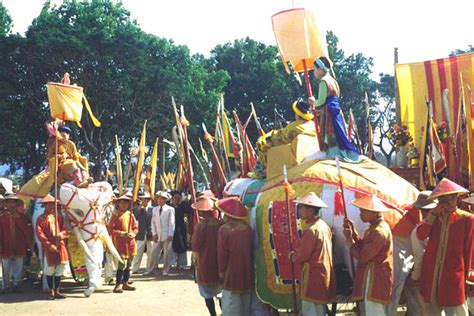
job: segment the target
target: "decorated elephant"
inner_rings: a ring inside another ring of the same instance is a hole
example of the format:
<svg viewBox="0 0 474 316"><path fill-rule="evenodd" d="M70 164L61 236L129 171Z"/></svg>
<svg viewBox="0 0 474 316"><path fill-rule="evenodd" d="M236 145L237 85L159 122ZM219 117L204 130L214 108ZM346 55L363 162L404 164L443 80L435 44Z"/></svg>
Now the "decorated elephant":
<svg viewBox="0 0 474 316"><path fill-rule="evenodd" d="M112 188L108 182L98 182L90 185L86 188L78 188L73 185L68 183L61 185L59 193L59 199L63 207L63 212L78 243L84 251L85 257L85 261L89 282L88 288L84 291L84 295L88 297L98 288L102 286L102 264L104 252L104 243L108 251L120 262L122 261L110 237L106 228L106 214L111 211L111 203L113 195Z"/></svg>
<svg viewBox="0 0 474 316"><path fill-rule="evenodd" d="M255 232L256 293L260 300L278 309L292 309L292 278L291 265L288 258L289 247L288 228L291 232L293 247L297 247L303 229L302 222L297 215L295 199L312 191L318 194L329 207L321 210L321 217L331 228L334 234L333 250L334 266L343 264L350 272L350 254L343 235L343 226L344 212L335 159L312 160L288 169L288 180L293 191L290 197L290 222L287 215L284 182L283 176L277 176L269 180L236 179L225 185L224 196L240 196L245 205L250 208L249 221ZM341 163L341 175L343 186L343 196L348 216L355 224L357 231L362 235L368 226L360 220L358 209L350 204L356 197L372 194L378 196L392 211L383 215L394 231L405 213L404 208L415 200L419 191L408 182L385 167L369 159L365 159L360 163ZM395 256L404 249L394 249ZM299 270L294 275L299 278Z"/></svg>

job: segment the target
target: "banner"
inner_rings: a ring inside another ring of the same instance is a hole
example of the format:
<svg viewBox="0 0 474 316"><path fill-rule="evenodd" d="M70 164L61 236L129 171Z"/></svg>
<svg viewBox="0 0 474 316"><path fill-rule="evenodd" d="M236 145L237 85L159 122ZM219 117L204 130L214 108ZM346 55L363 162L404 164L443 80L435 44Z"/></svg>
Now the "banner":
<svg viewBox="0 0 474 316"><path fill-rule="evenodd" d="M421 154L422 131L426 126L427 109L425 98L432 102L433 108L433 120L438 125L452 122L454 132L459 129L457 127L460 123L460 109L463 105L462 99L466 100L464 112L466 123L466 132L471 135L473 127L472 116L473 108L471 91L474 87L474 54L470 53L441 59L407 64L397 64L395 71L397 83L399 100L399 117L402 124L407 126L417 148ZM443 143L448 163L448 174L455 174L454 168L458 168L461 164L461 173L467 174L466 170L471 170L474 163L472 155L467 159L458 159L454 154L452 145L447 139ZM471 137L469 143L463 147L461 133L454 139L458 151L470 151L473 145ZM443 93L446 89L448 93L449 113L443 112ZM460 152L457 157L462 157L466 153ZM470 189L474 188L473 184L469 183Z"/></svg>

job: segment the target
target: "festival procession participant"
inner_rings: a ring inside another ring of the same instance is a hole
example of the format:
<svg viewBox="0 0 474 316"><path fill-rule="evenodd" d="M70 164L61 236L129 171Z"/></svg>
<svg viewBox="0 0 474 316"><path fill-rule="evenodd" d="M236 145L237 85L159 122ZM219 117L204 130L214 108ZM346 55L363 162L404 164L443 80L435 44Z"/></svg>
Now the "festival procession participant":
<svg viewBox="0 0 474 316"><path fill-rule="evenodd" d="M46 276L47 281L50 292L49 298L50 300L67 298L64 294L60 293L61 278L63 275L67 265L69 262L69 258L65 242L68 236L68 232L62 217L58 212L57 222L56 223L55 205L60 202L49 194L41 201L45 210L43 215L38 218L36 226L36 231L38 238L41 242L44 255L43 272Z"/></svg>
<svg viewBox="0 0 474 316"><path fill-rule="evenodd" d="M152 254L153 260L151 266L151 270L146 271L149 275L155 272L158 266L160 259L161 253L163 250L163 259L164 263L163 270L163 275L165 276L169 274L171 264L172 248L171 246L173 239L175 228L175 209L165 203L171 199L168 193L164 191L157 191L155 195L158 205L152 209L152 221L151 225L154 244Z"/></svg>
<svg viewBox="0 0 474 316"><path fill-rule="evenodd" d="M47 123L47 128L50 135L47 142L47 151L48 169L35 176L21 188L19 195L31 198L42 198L50 192L55 180L56 160L56 137L58 138L57 156L58 166L58 185L68 181L72 181L74 185L81 188L86 187L93 181L89 174L88 163L87 159L79 153L74 142L69 139L73 131L68 127L64 125L57 127L58 136L56 136L55 127L56 121Z"/></svg>
<svg viewBox="0 0 474 316"><path fill-rule="evenodd" d="M279 130L273 130L260 137L257 142L258 156L258 163L254 171L249 175L252 177L265 177L265 169L267 162L267 153L270 148L277 146L291 143L298 135L302 134L315 137L316 136L315 125L313 121L313 115L311 111L311 107L309 103L300 98L292 104L292 108L295 114L295 121L291 122L285 127Z"/></svg>
<svg viewBox="0 0 474 316"><path fill-rule="evenodd" d="M392 234L389 226L382 214L390 210L385 206L381 200L374 195L355 199L352 204L360 209L360 217L363 222L370 224L362 239L355 229L353 222L348 219L344 220L344 234L347 241L350 246L350 253L357 261L357 267L355 272L352 299L355 301L363 300L362 309L362 314L367 316L376 315L387 315L387 309L390 302L393 283L393 263Z"/></svg>
<svg viewBox="0 0 474 316"><path fill-rule="evenodd" d="M422 307L418 298L416 282L408 277L414 265L414 259L418 256L423 256L423 252L415 254L412 247L413 242L411 236L416 233L416 228L427 215L431 209L437 206L437 201L426 200L432 191L423 191L419 193L416 201L411 205L407 207L406 212L400 220L392 230L393 236L393 247L395 255L393 264L394 270L394 278L392 295L392 299L389 308L389 315L393 316L397 315L397 307L403 290L405 296L408 316L413 315L420 315ZM418 252L420 248L416 248ZM418 243L415 247L419 246Z"/></svg>
<svg viewBox="0 0 474 316"><path fill-rule="evenodd" d="M187 225L189 221L192 211L191 207L187 201L183 201L182 193L178 191L171 191L171 204L175 211L175 230L172 245L173 251L176 255L176 267L179 269L187 265Z"/></svg>
<svg viewBox="0 0 474 316"><path fill-rule="evenodd" d="M410 236L411 242L411 246L413 257L413 267L410 273L410 276L405 285L406 300L407 308L407 316L415 316L417 315L428 316L424 308L424 303L419 290L419 281L423 257L426 246L427 240L420 240L417 236L417 229L413 229ZM412 207L421 210L422 220L425 220L433 209L437 206L438 200L428 200L428 197L431 195L432 191L421 191Z"/></svg>
<svg viewBox="0 0 474 316"><path fill-rule="evenodd" d="M215 203L216 208L224 214L224 218L225 224L219 228L217 253L218 257L219 275L222 281L222 307L223 315L250 315L251 294L254 287L254 282L252 258L252 248L253 232L251 228L245 221L247 214L247 210L238 198L231 197L219 200Z"/></svg>
<svg viewBox="0 0 474 316"><path fill-rule="evenodd" d="M14 293L20 293L19 285L22 278L24 258L29 248L32 252L34 258L35 257L32 232L32 228L25 214L19 212L23 202L14 194L7 194L4 199L6 207L5 211L0 216L0 257L2 258L3 274L3 293L7 294L10 290ZM13 287L8 286L13 279Z"/></svg>
<svg viewBox="0 0 474 316"><path fill-rule="evenodd" d="M123 261L123 263L119 262L116 274L116 284L113 291L115 293L122 293L123 290L130 291L134 291L135 287L131 286L129 282L130 272L130 268L134 257L137 253L137 246L135 238L138 232L138 225L133 213L129 209L131 198L127 195L123 195L116 199L115 202L116 209L107 225L107 229L112 237L114 245Z"/></svg>
<svg viewBox="0 0 474 316"><path fill-rule="evenodd" d="M338 157L342 160L348 162L357 162L361 161L361 156L348 137L346 131L344 119L340 106L340 91L339 86L333 74L332 63L327 57L320 57L315 59L314 64L314 76L320 81L318 91L318 98L311 97L309 100L315 107L318 112L321 112L320 129L321 140L320 149L327 152L327 157Z"/></svg>
<svg viewBox="0 0 474 316"><path fill-rule="evenodd" d="M300 199L295 200L298 205L298 213L303 220L306 226L303 232L299 246L295 250L289 254L291 261L301 266L300 289L299 294L302 301L302 315L326 315L326 305L336 301L336 282L333 265L332 254L332 233L330 228L320 217L320 209L328 206L313 192L311 192Z"/></svg>
<svg viewBox="0 0 474 316"><path fill-rule="evenodd" d="M135 238L137 245L137 254L134 258L132 264L132 273L137 273L140 267L143 255L146 249L147 257L146 271L151 270L152 256L152 233L151 229L152 211L152 207L150 206L151 198L149 192L140 192L138 198L140 202L139 206L135 208L133 212L136 219L138 223L138 232Z"/></svg>
<svg viewBox="0 0 474 316"><path fill-rule="evenodd" d="M213 217L212 212L214 208L214 201L207 197L201 197L198 201L192 204L192 208L198 212L200 217L200 221L196 226L193 233L191 243L193 254L193 261L195 268L195 280L198 285L200 294L205 300L206 305L211 316L215 316L216 314L214 299L222 290L222 288L219 276L217 251L218 241L218 231L222 224L220 220Z"/></svg>
<svg viewBox="0 0 474 316"><path fill-rule="evenodd" d="M426 313L430 315L453 315L468 315L466 300L466 280L474 274L473 257L473 238L474 216L457 208L458 196L469 192L465 189L451 180L443 178L434 189L429 198L430 200L439 199L438 206L432 210L430 214L417 229L417 237L421 240L428 238L427 244L423 258L420 279L420 292L424 300Z"/></svg>

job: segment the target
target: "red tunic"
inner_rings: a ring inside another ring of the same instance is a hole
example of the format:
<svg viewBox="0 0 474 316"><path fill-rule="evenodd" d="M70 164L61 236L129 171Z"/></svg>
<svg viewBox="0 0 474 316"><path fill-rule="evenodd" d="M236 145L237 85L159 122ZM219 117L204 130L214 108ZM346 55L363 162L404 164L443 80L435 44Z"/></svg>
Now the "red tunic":
<svg viewBox="0 0 474 316"><path fill-rule="evenodd" d="M137 254L137 247L136 242L134 237L132 238L127 237L126 234L131 233L135 236L138 232L138 225L134 215L128 210L122 213L117 211L113 214L107 226L110 235L112 236L113 242L117 250L121 257L126 259Z"/></svg>
<svg viewBox="0 0 474 316"><path fill-rule="evenodd" d="M418 208L410 207L406 212L401 219L397 222L392 230L393 235L406 238L409 238L414 228L421 222L422 218L420 210Z"/></svg>
<svg viewBox="0 0 474 316"><path fill-rule="evenodd" d="M368 299L372 301L384 304L389 304L391 300L391 295L393 283L393 250L392 235L389 225L382 218L372 223L365 233L364 238L356 241L351 247L351 254L357 261L357 266L355 274L353 292L353 300L365 300L365 290L367 274L370 270L370 276L368 294Z"/></svg>
<svg viewBox="0 0 474 316"><path fill-rule="evenodd" d="M292 257L292 261L302 266L300 281L300 297L304 300L319 304L326 304L336 301L336 281L333 268L332 255L332 233L328 225L322 220L318 218L305 221L308 226L304 231L299 246Z"/></svg>
<svg viewBox="0 0 474 316"><path fill-rule="evenodd" d="M212 217L208 219L202 219L195 227L191 242L192 250L197 258L196 263L196 281L198 284L216 286L221 284L218 271L217 252L217 247L218 231L222 224L221 222Z"/></svg>
<svg viewBox="0 0 474 316"><path fill-rule="evenodd" d="M46 256L47 260L49 266L54 266L58 265L62 263L67 263L69 259L65 243L65 239L67 238L67 231L64 225L63 217L58 216L59 238L59 243L56 243L55 233L56 231L55 218L55 214L47 214L45 213L38 218L36 228L37 236L43 246L43 250ZM57 251L54 251L50 248L54 245L58 248Z"/></svg>
<svg viewBox="0 0 474 316"><path fill-rule="evenodd" d="M33 249L33 245L32 243L33 239L32 228L25 215L21 214L14 214L7 212L0 215L0 253L5 259L17 258L25 256L28 248Z"/></svg>
<svg viewBox="0 0 474 316"><path fill-rule="evenodd" d="M420 240L429 238L422 262L420 281L420 292L426 302L436 304L442 307L449 307L462 305L465 301L465 283L467 274L474 269L472 260L473 250L473 238L474 216L467 212L457 209L447 217L441 218L441 216L429 216L417 229L417 235Z"/></svg>
<svg viewBox="0 0 474 316"><path fill-rule="evenodd" d="M252 249L252 242L253 232L249 225L242 221L235 221L231 220L225 224L219 229L218 248L218 257L219 273L223 280L223 289L239 294L249 293L253 288L254 283L253 278Z"/></svg>

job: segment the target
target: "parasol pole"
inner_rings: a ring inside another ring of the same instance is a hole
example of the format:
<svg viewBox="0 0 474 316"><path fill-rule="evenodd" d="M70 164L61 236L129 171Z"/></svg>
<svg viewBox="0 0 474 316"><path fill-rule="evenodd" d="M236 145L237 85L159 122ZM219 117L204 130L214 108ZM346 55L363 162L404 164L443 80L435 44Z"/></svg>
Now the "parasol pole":
<svg viewBox="0 0 474 316"><path fill-rule="evenodd" d="M318 114L314 105L315 104L311 104L312 111L313 115L313 119L315 126L316 137L317 137L319 147L320 151L322 149L321 147L323 143L321 138L319 124L317 117L318 117ZM309 98L313 97L313 94L311 86L310 79L307 66L306 61L307 60L303 59L304 75L305 83L308 95L308 99Z"/></svg>
<svg viewBox="0 0 474 316"><path fill-rule="evenodd" d="M342 175L340 165L339 157L335 157L336 163L336 165L338 177L339 182L338 185L341 191L343 208L344 215L344 219L348 219L348 218L345 199L344 195L344 191L342 179ZM352 277L354 280L355 271L355 267L354 260L352 255L350 255L350 266ZM360 302L356 301L356 314L359 316L360 314L360 308L359 303Z"/></svg>
<svg viewBox="0 0 474 316"><path fill-rule="evenodd" d="M289 199L291 187L288 181L287 168L285 163L283 169L284 181L285 195L287 215L288 227L287 231L288 233L289 249L291 254L293 251L292 239L291 232L291 222L290 205L290 201ZM292 288L293 310L293 314L298 316L298 310L296 290L295 279L295 267L290 255L289 259L291 267Z"/></svg>

